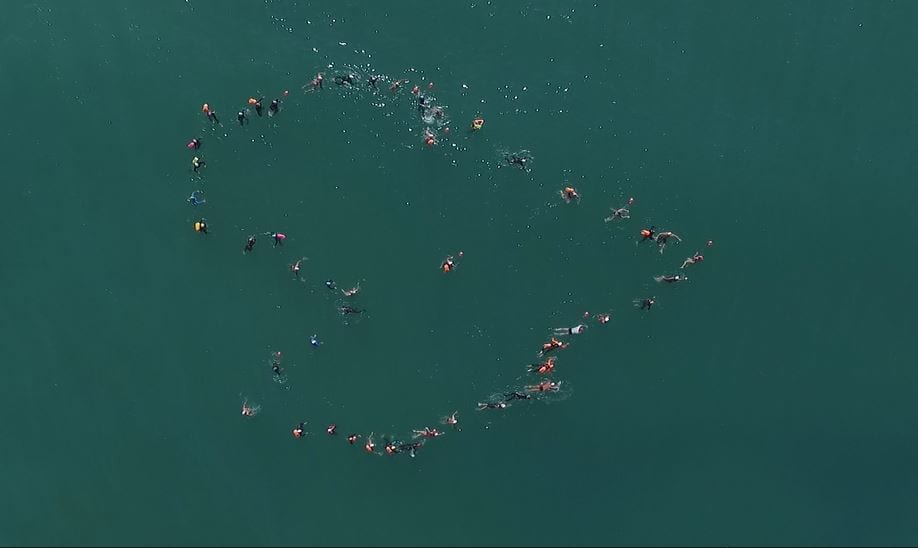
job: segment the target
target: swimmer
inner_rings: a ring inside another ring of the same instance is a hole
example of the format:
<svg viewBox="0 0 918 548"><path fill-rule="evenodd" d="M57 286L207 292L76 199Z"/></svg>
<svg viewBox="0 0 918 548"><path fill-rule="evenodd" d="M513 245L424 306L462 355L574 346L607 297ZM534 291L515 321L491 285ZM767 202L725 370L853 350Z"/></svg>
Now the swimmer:
<svg viewBox="0 0 918 548"><path fill-rule="evenodd" d="M527 162L531 159L526 156L522 156L517 154L513 154L505 157L505 159L509 165L513 165L525 170L528 166Z"/></svg>
<svg viewBox="0 0 918 548"><path fill-rule="evenodd" d="M310 338L310 345L314 347L314 348L318 348L322 343L317 339L317 335L313 334Z"/></svg>
<svg viewBox="0 0 918 548"><path fill-rule="evenodd" d="M192 159L193 172L198 173L199 169L206 166L206 161L196 156Z"/></svg>
<svg viewBox="0 0 918 548"><path fill-rule="evenodd" d="M377 87L377 82L380 78L380 76L374 74L369 77L367 82L369 83L367 84L375 88Z"/></svg>
<svg viewBox="0 0 918 548"><path fill-rule="evenodd" d="M201 145L202 145L201 140L197 138L194 138L186 144L187 148L191 149L196 150L200 149Z"/></svg>
<svg viewBox="0 0 918 548"><path fill-rule="evenodd" d="M522 400L527 400L533 397L529 395L515 391L504 394L505 401Z"/></svg>
<svg viewBox="0 0 918 548"><path fill-rule="evenodd" d="M605 222L609 222L618 219L630 219L630 210L623 207L616 209L611 207L612 214L604 219Z"/></svg>
<svg viewBox="0 0 918 548"><path fill-rule="evenodd" d="M529 367L529 371L535 371L539 374L543 375L552 373L555 366L555 357L553 356L547 359L546 361L539 364L534 364Z"/></svg>
<svg viewBox="0 0 918 548"><path fill-rule="evenodd" d="M219 124L219 121L214 110L212 110L206 102L202 107L202 112L214 123Z"/></svg>
<svg viewBox="0 0 918 548"><path fill-rule="evenodd" d="M601 314L598 314L596 317L598 322L603 325L609 322L611 318L611 314L605 313Z"/></svg>
<svg viewBox="0 0 918 548"><path fill-rule="evenodd" d="M203 196L203 191L199 190L195 190L191 194L187 199L187 200L192 206L196 206L201 205L207 203Z"/></svg>
<svg viewBox="0 0 918 548"><path fill-rule="evenodd" d="M668 240L670 237L675 238L678 242L682 241L680 237L674 233L670 231L665 231L658 234L655 240L658 244L660 253L662 254L664 250Z"/></svg>
<svg viewBox="0 0 918 548"><path fill-rule="evenodd" d="M587 326L583 324L578 325L573 327L567 328L554 328L554 334L559 336L568 335L573 335L582 334L586 330Z"/></svg>
<svg viewBox="0 0 918 548"><path fill-rule="evenodd" d="M263 98L258 98L253 104L254 107L258 116L261 117L263 114L263 109L262 102Z"/></svg>
<svg viewBox="0 0 918 548"><path fill-rule="evenodd" d="M325 286L330 290L334 290L336 289L336 285L334 281L335 280L329 279L325 281Z"/></svg>
<svg viewBox="0 0 918 548"><path fill-rule="evenodd" d="M580 201L580 196L574 187L568 186L561 190L560 194L566 203L569 203L574 200Z"/></svg>
<svg viewBox="0 0 918 548"><path fill-rule="evenodd" d="M421 94L418 94L418 111L423 112L429 108L427 101L427 97ZM418 89L416 85L413 91L413 93Z"/></svg>
<svg viewBox="0 0 918 548"><path fill-rule="evenodd" d="M441 269L444 273L448 273L454 270L458 264L452 255L449 255L441 264ZM458 257L463 257L464 253L463 251L458 252Z"/></svg>
<svg viewBox="0 0 918 548"><path fill-rule="evenodd" d="M390 455L392 455L398 452L399 452L399 448L396 446L394 442L389 441L385 441L384 446L385 452Z"/></svg>
<svg viewBox="0 0 918 548"><path fill-rule="evenodd" d="M292 265L290 266L291 270L294 274L296 279L300 279L301 262L306 259L305 258L301 258Z"/></svg>
<svg viewBox="0 0 918 548"><path fill-rule="evenodd" d="M248 405L247 400L244 399L241 410L241 415L248 417L253 417L257 414L260 409L260 407L256 405L250 406Z"/></svg>
<svg viewBox="0 0 918 548"><path fill-rule="evenodd" d="M683 275L675 274L677 275L665 275L655 276L654 279L657 282L675 283L676 282L684 281L688 278Z"/></svg>
<svg viewBox="0 0 918 548"><path fill-rule="evenodd" d="M344 85L353 85L355 81L355 76L352 74L348 74L343 76L335 76L334 79L335 84L339 86Z"/></svg>
<svg viewBox="0 0 918 548"><path fill-rule="evenodd" d="M407 80L403 80L399 79L399 80L394 81L392 85L389 87L390 91L394 93L398 91L403 83L407 83Z"/></svg>
<svg viewBox="0 0 918 548"><path fill-rule="evenodd" d="M458 419L457 417L458 411L455 411L450 415L442 418L440 422L445 425L456 426L458 423Z"/></svg>
<svg viewBox="0 0 918 548"><path fill-rule="evenodd" d="M526 387L527 391L532 392L544 392L557 391L560 389L561 381L556 382L552 381L544 381L536 385L530 385Z"/></svg>
<svg viewBox="0 0 918 548"><path fill-rule="evenodd" d="M285 239L286 239L286 235L282 233L276 232L273 233L269 232L265 235L270 235L273 239L273 246L276 247L280 245L282 246Z"/></svg>
<svg viewBox="0 0 918 548"><path fill-rule="evenodd" d="M304 436L305 432L304 430L305 426L305 422L300 422L292 431L293 436L298 439Z"/></svg>
<svg viewBox="0 0 918 548"><path fill-rule="evenodd" d="M311 89L307 90L307 92L314 91L318 90L323 88L324 78L324 73L319 72L311 82Z"/></svg>
<svg viewBox="0 0 918 548"><path fill-rule="evenodd" d="M352 445L361 437L357 434L351 434L347 436L347 440L350 445Z"/></svg>
<svg viewBox="0 0 918 548"><path fill-rule="evenodd" d="M283 374L283 370L277 362L273 362L275 363L272 363L272 370L275 375L279 377Z"/></svg>
<svg viewBox="0 0 918 548"><path fill-rule="evenodd" d="M330 424L326 429L327 434L330 435L335 435L336 433L336 428L337 428L336 424Z"/></svg>
<svg viewBox="0 0 918 548"><path fill-rule="evenodd" d="M472 131L479 131L483 126L485 122L484 118L476 118L472 121L471 128Z"/></svg>
<svg viewBox="0 0 918 548"><path fill-rule="evenodd" d="M432 146L437 143L436 139L433 133L429 129L424 131L424 142L428 147Z"/></svg>
<svg viewBox="0 0 918 548"><path fill-rule="evenodd" d="M443 108L439 106L434 106L429 109L429 113L436 119L441 119L445 116L445 112Z"/></svg>
<svg viewBox="0 0 918 548"><path fill-rule="evenodd" d="M245 113L245 111L241 110L237 113L237 119L239 122L240 126L244 126L249 121Z"/></svg>
<svg viewBox="0 0 918 548"><path fill-rule="evenodd" d="M426 427L422 430L413 430L413 438L417 439L421 437L428 438L433 438L441 436L445 434L445 432L438 431L437 429L433 429L429 427Z"/></svg>
<svg viewBox="0 0 918 548"><path fill-rule="evenodd" d="M274 115L278 113L279 111L279 99L273 99L269 106L269 111L268 115L269 117Z"/></svg>
<svg viewBox="0 0 918 548"><path fill-rule="evenodd" d="M568 347L570 343L563 343L552 337L549 342L543 343L542 348L539 354L541 356L556 349L564 349Z"/></svg>
<svg viewBox="0 0 918 548"><path fill-rule="evenodd" d="M651 225L651 227L640 230L641 240L639 241L643 242L647 240L654 240L655 234L655 227Z"/></svg>
<svg viewBox="0 0 918 548"><path fill-rule="evenodd" d="M339 309L343 315L354 314L359 314L365 311L348 305L342 305Z"/></svg>
<svg viewBox="0 0 918 548"><path fill-rule="evenodd" d="M704 257L701 253L695 252L693 256L686 259L680 268L683 269L687 266L695 264L703 261Z"/></svg>
<svg viewBox="0 0 918 548"><path fill-rule="evenodd" d="M402 443L397 446L397 452L403 452L407 450L412 458L414 458L416 450L423 446L423 442L415 442L413 443Z"/></svg>
<svg viewBox="0 0 918 548"><path fill-rule="evenodd" d="M246 254L252 251L256 243L256 239L255 235L250 235L247 240L247 242L244 248L244 254Z"/></svg>
<svg viewBox="0 0 918 548"><path fill-rule="evenodd" d="M194 227L195 231L200 233L207 234L208 230L206 220L202 218L194 223Z"/></svg>
<svg viewBox="0 0 918 548"><path fill-rule="evenodd" d="M360 288L359 284L355 285L357 286L351 288L351 289L346 290L342 290L342 294L346 297L351 297L355 295L359 292Z"/></svg>
<svg viewBox="0 0 918 548"><path fill-rule="evenodd" d="M376 448L375 444L373 440L373 433L371 433L368 437L366 442L365 445L365 451L369 453L374 453Z"/></svg>
<svg viewBox="0 0 918 548"><path fill-rule="evenodd" d="M489 402L485 403L479 402L478 405L478 410L491 409L505 409L510 405L507 403L502 401L500 402Z"/></svg>
<svg viewBox="0 0 918 548"><path fill-rule="evenodd" d="M634 305L642 310L650 310L652 306L656 303L655 297L650 297L648 298L635 300Z"/></svg>

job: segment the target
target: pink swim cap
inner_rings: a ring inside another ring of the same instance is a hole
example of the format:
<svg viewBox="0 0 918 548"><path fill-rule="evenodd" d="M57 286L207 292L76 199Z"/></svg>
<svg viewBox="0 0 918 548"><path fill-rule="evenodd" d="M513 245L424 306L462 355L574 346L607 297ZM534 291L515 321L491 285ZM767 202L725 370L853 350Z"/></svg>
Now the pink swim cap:
<svg viewBox="0 0 918 548"><path fill-rule="evenodd" d="M282 240L286 238L286 235L282 233L277 233L276 236L278 239Z"/></svg>
<svg viewBox="0 0 918 548"><path fill-rule="evenodd" d="M190 149L193 149L195 144L194 141L189 141L186 146Z"/></svg>

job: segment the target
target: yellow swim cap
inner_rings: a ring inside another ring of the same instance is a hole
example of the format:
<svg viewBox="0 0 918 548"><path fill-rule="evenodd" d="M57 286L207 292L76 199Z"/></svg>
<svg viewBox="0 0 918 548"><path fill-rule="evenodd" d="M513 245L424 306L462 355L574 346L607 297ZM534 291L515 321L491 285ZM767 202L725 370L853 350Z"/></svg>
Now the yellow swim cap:
<svg viewBox="0 0 918 548"><path fill-rule="evenodd" d="M195 231L200 231L201 227L202 226L200 222L196 222L195 221L194 226Z"/></svg>

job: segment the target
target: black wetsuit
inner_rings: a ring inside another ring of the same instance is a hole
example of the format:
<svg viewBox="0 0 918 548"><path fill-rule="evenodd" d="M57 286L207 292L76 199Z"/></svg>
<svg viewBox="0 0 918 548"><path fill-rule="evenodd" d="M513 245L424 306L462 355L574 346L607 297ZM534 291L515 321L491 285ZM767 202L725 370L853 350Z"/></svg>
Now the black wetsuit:
<svg viewBox="0 0 918 548"><path fill-rule="evenodd" d="M512 155L507 158L507 162L511 165L516 165L524 169L526 168L526 163L528 160L528 158L516 155Z"/></svg>
<svg viewBox="0 0 918 548"><path fill-rule="evenodd" d="M250 253L253 249L256 242L256 238L253 236L248 239L245 247L245 251Z"/></svg>
<svg viewBox="0 0 918 548"><path fill-rule="evenodd" d="M335 76L334 80L336 85L340 86L345 84L352 85L354 82L354 76L350 74L343 76Z"/></svg>
<svg viewBox="0 0 918 548"><path fill-rule="evenodd" d="M269 111L276 114L279 110L279 101L280 100L276 99L271 102L271 103L269 107Z"/></svg>
<svg viewBox="0 0 918 548"><path fill-rule="evenodd" d="M239 111L237 115L237 119L242 127L248 120L244 112L245 111Z"/></svg>
<svg viewBox="0 0 918 548"><path fill-rule="evenodd" d="M254 105L256 112L258 116L262 116L263 111L262 100L263 99L259 99Z"/></svg>
<svg viewBox="0 0 918 548"><path fill-rule="evenodd" d="M644 309L650 310L655 301L651 299L644 299L646 300L642 301L641 307L642 311Z"/></svg>
<svg viewBox="0 0 918 548"><path fill-rule="evenodd" d="M336 289L336 285L334 281L330 279L326 280L325 284L327 288L331 290L335 290Z"/></svg>
<svg viewBox="0 0 918 548"><path fill-rule="evenodd" d="M208 111L207 116L215 123L219 123L219 120L216 115L215 111Z"/></svg>
<svg viewBox="0 0 918 548"><path fill-rule="evenodd" d="M373 75L369 77L368 81L368 85L370 85L376 88L376 84L380 77L377 75Z"/></svg>
<svg viewBox="0 0 918 548"><path fill-rule="evenodd" d="M346 305L345 305L340 308L342 314L358 314L363 312L363 310L359 309Z"/></svg>
<svg viewBox="0 0 918 548"><path fill-rule="evenodd" d="M531 396L527 394L522 394L518 392L513 392L505 394L505 401L510 401L518 399L522 400L531 399Z"/></svg>
<svg viewBox="0 0 918 548"><path fill-rule="evenodd" d="M282 374L282 370L278 364L274 363L272 366L272 371L273 371L275 375L279 376Z"/></svg>

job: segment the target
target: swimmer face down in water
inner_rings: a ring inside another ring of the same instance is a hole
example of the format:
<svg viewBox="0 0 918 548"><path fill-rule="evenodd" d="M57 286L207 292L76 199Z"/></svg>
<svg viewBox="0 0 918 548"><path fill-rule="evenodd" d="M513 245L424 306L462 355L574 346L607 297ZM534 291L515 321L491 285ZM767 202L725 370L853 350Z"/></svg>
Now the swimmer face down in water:
<svg viewBox="0 0 918 548"><path fill-rule="evenodd" d="M662 254L666 246L667 242L669 238L673 238L680 243L682 241L680 237L674 233L670 231L665 231L660 233L656 236L655 240L658 244L660 253Z"/></svg>
<svg viewBox="0 0 918 548"><path fill-rule="evenodd" d="M554 334L560 336L569 335L573 335L582 334L587 328L587 326L583 324L578 325L573 327L567 328L554 328Z"/></svg>
<svg viewBox="0 0 918 548"><path fill-rule="evenodd" d="M657 282L674 283L684 281L688 278L687 277L679 274L673 275L665 275L655 276L654 279Z"/></svg>
<svg viewBox="0 0 918 548"><path fill-rule="evenodd" d="M549 342L543 343L542 348L539 354L541 356L556 349L564 349L568 347L570 343L564 343L552 337Z"/></svg>
<svg viewBox="0 0 918 548"><path fill-rule="evenodd" d="M508 408L509 404L503 401L499 402L479 402L477 408L478 410L493 409L503 409Z"/></svg>
<svg viewBox="0 0 918 548"><path fill-rule="evenodd" d="M686 259L680 268L683 269L687 266L695 264L703 261L704 257L701 253L695 252L693 256Z"/></svg>
<svg viewBox="0 0 918 548"><path fill-rule="evenodd" d="M244 248L244 253L248 253L252 251L256 243L256 239L255 235L250 235L247 240L246 244Z"/></svg>

